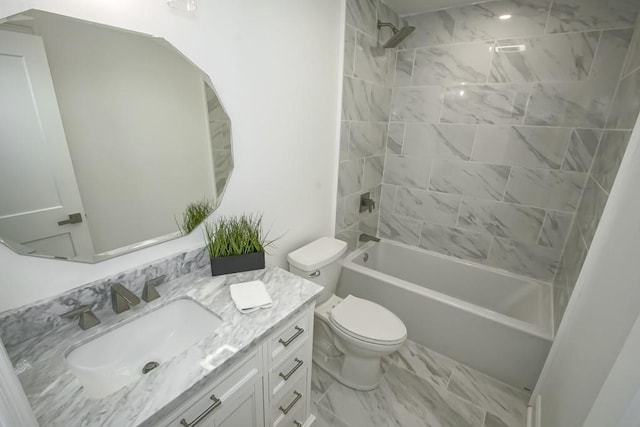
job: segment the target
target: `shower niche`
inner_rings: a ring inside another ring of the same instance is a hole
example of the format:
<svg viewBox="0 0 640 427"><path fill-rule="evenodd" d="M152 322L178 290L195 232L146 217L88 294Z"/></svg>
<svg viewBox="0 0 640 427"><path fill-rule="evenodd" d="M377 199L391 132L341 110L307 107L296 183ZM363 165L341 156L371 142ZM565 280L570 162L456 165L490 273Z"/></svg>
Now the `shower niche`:
<svg viewBox="0 0 640 427"><path fill-rule="evenodd" d="M189 205L198 203L211 213L219 204L233 168L230 121L207 75L164 39L36 10L30 10L4 19L0 27L1 108L4 113L0 120L0 242L21 254L92 263L185 235L194 228L185 226L184 216Z"/></svg>

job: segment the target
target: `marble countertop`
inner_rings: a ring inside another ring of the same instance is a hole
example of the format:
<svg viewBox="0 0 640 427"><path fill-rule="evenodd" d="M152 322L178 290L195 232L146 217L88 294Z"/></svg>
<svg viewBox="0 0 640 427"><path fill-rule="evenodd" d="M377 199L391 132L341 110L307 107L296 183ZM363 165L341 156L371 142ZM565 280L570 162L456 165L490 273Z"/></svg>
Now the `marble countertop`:
<svg viewBox="0 0 640 427"><path fill-rule="evenodd" d="M238 360L258 342L286 319L303 309L319 295L321 287L277 267L225 276L212 277L207 266L158 286L162 298L148 303L143 303L117 316L110 308L95 311L102 324L83 332L74 321L64 323L52 330L21 343L6 347L39 423L43 426L77 427L82 426L153 426L212 381L226 368ZM191 298L221 317L224 322L215 333L128 386L104 398L90 399L85 395L80 383L68 367L64 358L69 349L177 299L185 297ZM272 308L259 310L250 314L241 314L233 304L229 292L229 284L257 279L263 280L274 303Z"/></svg>

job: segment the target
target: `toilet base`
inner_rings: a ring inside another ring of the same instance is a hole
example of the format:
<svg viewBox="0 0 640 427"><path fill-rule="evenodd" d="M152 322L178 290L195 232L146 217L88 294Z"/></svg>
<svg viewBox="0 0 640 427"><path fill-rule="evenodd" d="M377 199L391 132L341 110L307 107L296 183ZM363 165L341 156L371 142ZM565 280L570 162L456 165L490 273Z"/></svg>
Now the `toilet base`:
<svg viewBox="0 0 640 427"><path fill-rule="evenodd" d="M350 388L361 391L370 391L378 387L383 372L380 366L380 358L364 360L364 359L350 357L345 361L345 354L335 357L331 357L324 354L314 348L312 361L319 367L337 381ZM353 373L357 373L358 377L358 382L354 382L352 378Z"/></svg>

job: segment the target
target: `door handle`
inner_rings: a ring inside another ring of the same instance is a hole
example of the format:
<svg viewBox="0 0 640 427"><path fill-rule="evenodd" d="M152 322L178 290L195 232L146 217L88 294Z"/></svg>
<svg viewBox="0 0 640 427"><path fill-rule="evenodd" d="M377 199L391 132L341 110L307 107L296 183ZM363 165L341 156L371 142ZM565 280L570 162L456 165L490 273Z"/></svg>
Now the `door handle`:
<svg viewBox="0 0 640 427"><path fill-rule="evenodd" d="M74 224L83 222L82 215L81 213L74 213L68 215L68 219L61 221L57 222L59 226L70 224Z"/></svg>

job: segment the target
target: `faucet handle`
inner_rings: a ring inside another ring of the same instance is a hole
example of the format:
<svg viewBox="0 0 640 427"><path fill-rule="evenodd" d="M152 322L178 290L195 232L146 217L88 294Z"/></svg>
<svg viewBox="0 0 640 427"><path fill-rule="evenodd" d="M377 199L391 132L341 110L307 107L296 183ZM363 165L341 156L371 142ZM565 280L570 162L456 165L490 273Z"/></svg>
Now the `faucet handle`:
<svg viewBox="0 0 640 427"><path fill-rule="evenodd" d="M367 211L370 213L375 209L375 202L371 197L370 192L367 192L360 195L360 203L359 212L361 213Z"/></svg>
<svg viewBox="0 0 640 427"><path fill-rule="evenodd" d="M111 287L111 297L112 307L115 313L119 314L123 312L140 303L140 299L134 294L120 283L114 283Z"/></svg>
<svg viewBox="0 0 640 427"><path fill-rule="evenodd" d="M72 319L79 318L79 326L84 330L88 329L101 323L97 317L92 311L92 306L86 305L80 305L72 310L59 316L68 319Z"/></svg>
<svg viewBox="0 0 640 427"><path fill-rule="evenodd" d="M142 299L146 302L150 302L161 297L156 288L156 287L162 283L166 277L166 275L163 275L146 281L143 290L142 295Z"/></svg>

